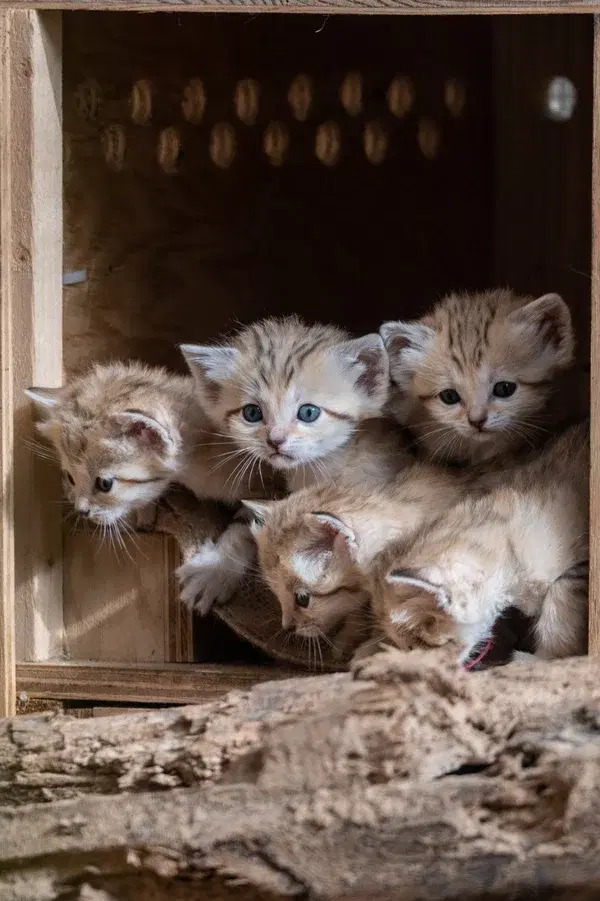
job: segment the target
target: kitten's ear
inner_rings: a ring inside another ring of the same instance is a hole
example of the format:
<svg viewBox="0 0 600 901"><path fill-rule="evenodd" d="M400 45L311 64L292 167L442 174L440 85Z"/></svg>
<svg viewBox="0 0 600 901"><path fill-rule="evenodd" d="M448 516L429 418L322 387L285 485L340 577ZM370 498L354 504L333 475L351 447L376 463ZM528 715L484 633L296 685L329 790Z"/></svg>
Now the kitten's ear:
<svg viewBox="0 0 600 901"><path fill-rule="evenodd" d="M414 637L428 646L441 646L456 637L457 629L455 624L443 608L448 599L444 589L411 572L393 571L386 577L392 591L392 597L387 596L385 606L393 628L393 636L400 648L408 641L408 647L414 647Z"/></svg>
<svg viewBox="0 0 600 901"><path fill-rule="evenodd" d="M380 333L389 357L390 375L394 383L402 387L422 360L434 341L436 332L425 320L410 322L401 321L384 323L380 328Z"/></svg>
<svg viewBox="0 0 600 901"><path fill-rule="evenodd" d="M550 293L533 300L511 313L506 321L518 331L522 343L531 348L544 364L550 367L564 368L572 362L574 354L575 338L570 311L564 300L557 293Z"/></svg>
<svg viewBox="0 0 600 901"><path fill-rule="evenodd" d="M153 418L138 410L127 410L111 416L110 420L114 436L120 436L134 438L143 446L160 452L171 451L175 449L176 443L166 427Z"/></svg>
<svg viewBox="0 0 600 901"><path fill-rule="evenodd" d="M190 370L201 390L206 394L208 399L214 402L219 393L219 385L233 375L239 358L239 352L236 348L227 346L205 346L186 344L179 346Z"/></svg>
<svg viewBox="0 0 600 901"><path fill-rule="evenodd" d="M353 557L356 549L356 537L354 531L340 519L332 514L325 512L313 512L305 515L304 520L315 540L314 545L319 552L333 552L339 549Z"/></svg>
<svg viewBox="0 0 600 901"><path fill-rule="evenodd" d="M336 345L333 352L355 376L356 387L366 395L370 405L375 411L379 411L386 402L389 388L389 362L382 338L379 334L374 333Z"/></svg>
<svg viewBox="0 0 600 901"><path fill-rule="evenodd" d="M242 500L243 507L250 513L250 528L253 534L258 534L267 523L278 501L268 501Z"/></svg>
<svg viewBox="0 0 600 901"><path fill-rule="evenodd" d="M445 609L449 603L449 598L446 590L441 586L433 583L423 577L421 573L410 570L394 570L388 573L386 579L388 583L398 589L397 598L399 602L420 599L424 601L434 601L438 607ZM392 622L401 620L401 616L399 612L395 621L396 614L392 611L391 616ZM402 611L402 605L397 610Z"/></svg>
<svg viewBox="0 0 600 901"><path fill-rule="evenodd" d="M38 411L47 410L58 406L62 389L60 388L50 388L32 387L25 390L25 394L33 401Z"/></svg>

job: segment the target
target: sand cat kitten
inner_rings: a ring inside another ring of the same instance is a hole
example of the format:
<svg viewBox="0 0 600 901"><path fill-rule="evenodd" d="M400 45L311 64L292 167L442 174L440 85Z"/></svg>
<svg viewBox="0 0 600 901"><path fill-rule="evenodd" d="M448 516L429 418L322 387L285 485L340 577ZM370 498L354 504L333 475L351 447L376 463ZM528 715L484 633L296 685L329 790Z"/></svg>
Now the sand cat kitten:
<svg viewBox="0 0 600 901"><path fill-rule="evenodd" d="M387 323L380 328L389 354L392 386L390 412L412 432L430 457L446 462L480 463L525 445L542 444L551 424L565 417L555 393L562 375L572 364L574 352L574 334L568 307L557 294L548 294L535 300L500 289L486 293L471 295L451 295L443 300L427 315L416 321ZM568 400L572 412L574 399L571 389Z"/></svg>
<svg viewBox="0 0 600 901"><path fill-rule="evenodd" d="M414 464L378 490L372 485L367 489L342 481L334 486L318 486L298 492L278 503L246 502L257 518L255 529L260 569L265 580L281 603L283 628L294 628L299 635L320 638L332 643L339 657L345 656L366 640L372 645L377 644L369 634L374 620L370 612L370 569L373 558L388 541L418 529L424 519L430 519L464 494L466 480L444 470L422 464Z"/></svg>
<svg viewBox="0 0 600 901"><path fill-rule="evenodd" d="M385 468L392 475L408 461L403 457L397 428L369 422L380 415L388 396L389 375L387 354L380 336L374 333L354 340L335 326L305 324L296 317L261 321L241 330L228 344L213 346L183 345L182 351L196 380L201 403L219 430L236 444L258 468L267 463L284 476L289 491L328 480L350 467L369 470ZM393 459L397 448L400 453L400 461Z"/></svg>
<svg viewBox="0 0 600 901"><path fill-rule="evenodd" d="M508 472L504 484L481 496L462 501L421 530L414 540L398 542L387 554L387 579L394 586L396 619L406 605L434 601L458 623L465 650L463 660L470 657L474 648L490 638L494 623L511 605L535 620L534 635L537 656L549 658L585 653L587 634L588 507L589 495L589 425L580 423L547 445L538 458Z"/></svg>
<svg viewBox="0 0 600 901"><path fill-rule="evenodd" d="M86 374L57 389L32 388L27 392L43 417L36 427L55 447L62 467L65 492L78 514L111 530L125 525L125 519L157 500L172 482L182 483L200 498L233 501L251 492L254 497L269 496L269 468L250 480L248 472L235 471L239 461L235 446L214 435L214 427L197 403L193 379L132 363L96 365ZM252 540L245 525L234 523L216 545L209 543L204 550L206 556L224 554L229 563L209 587L205 600L228 590L228 580L234 580L237 559L253 554Z"/></svg>
<svg viewBox="0 0 600 901"><path fill-rule="evenodd" d="M389 375L387 354L379 334L353 339L335 326L307 325L294 316L282 319L267 319L244 328L227 344L208 346L185 345L181 348L196 382L200 404L211 417L214 431L235 443L243 471L261 471L266 464L283 477L289 491L328 481L350 471L358 481L392 477L411 460L405 449L405 440L395 425L378 420L388 395ZM185 598L206 597L206 583L215 583L224 564L211 548L201 553L180 570ZM235 554L237 567L242 554Z"/></svg>

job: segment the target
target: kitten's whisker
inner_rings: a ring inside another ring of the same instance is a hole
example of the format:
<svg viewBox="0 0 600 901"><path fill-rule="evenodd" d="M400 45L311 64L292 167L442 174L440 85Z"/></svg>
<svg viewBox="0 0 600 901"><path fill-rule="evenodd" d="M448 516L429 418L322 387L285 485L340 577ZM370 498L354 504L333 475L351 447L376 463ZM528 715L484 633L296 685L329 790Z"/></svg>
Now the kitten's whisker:
<svg viewBox="0 0 600 901"><path fill-rule="evenodd" d="M324 634L322 632L321 635L318 635L315 640L316 642L316 647L317 647L320 660L320 667L322 671L324 668L323 657L321 645L320 640L320 636Z"/></svg>
<svg viewBox="0 0 600 901"><path fill-rule="evenodd" d="M209 475L213 473L227 463L239 456L242 456L248 452L244 449L240 449L235 451L229 452L220 456L225 457L223 459L209 470ZM214 459L214 456L210 458L210 459Z"/></svg>
<svg viewBox="0 0 600 901"><path fill-rule="evenodd" d="M241 468L243 466L246 459L245 455L237 464L228 477L224 485L224 488L226 488L231 479L235 480L236 474ZM232 482L231 491L233 495L235 492L235 481ZM246 450L245 453L247 456L250 452Z"/></svg>
<svg viewBox="0 0 600 901"><path fill-rule="evenodd" d="M252 451L248 451L248 455L246 459L245 464L239 472L236 480L234 484L234 492L239 495L239 490L246 477L246 472L247 474L249 468L252 464L254 460L254 454Z"/></svg>

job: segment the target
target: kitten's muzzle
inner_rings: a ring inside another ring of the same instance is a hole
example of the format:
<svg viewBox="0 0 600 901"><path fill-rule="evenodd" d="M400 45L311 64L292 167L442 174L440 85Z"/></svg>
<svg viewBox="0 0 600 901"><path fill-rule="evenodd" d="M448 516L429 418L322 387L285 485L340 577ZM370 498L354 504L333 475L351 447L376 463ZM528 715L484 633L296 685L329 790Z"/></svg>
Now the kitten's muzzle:
<svg viewBox="0 0 600 901"><path fill-rule="evenodd" d="M471 426L479 431L482 431L487 421L487 413L475 416L468 415L468 421Z"/></svg>
<svg viewBox="0 0 600 901"><path fill-rule="evenodd" d="M270 435L266 440L267 445L275 451L279 451L280 447L282 447L286 440L286 437L279 437Z"/></svg>

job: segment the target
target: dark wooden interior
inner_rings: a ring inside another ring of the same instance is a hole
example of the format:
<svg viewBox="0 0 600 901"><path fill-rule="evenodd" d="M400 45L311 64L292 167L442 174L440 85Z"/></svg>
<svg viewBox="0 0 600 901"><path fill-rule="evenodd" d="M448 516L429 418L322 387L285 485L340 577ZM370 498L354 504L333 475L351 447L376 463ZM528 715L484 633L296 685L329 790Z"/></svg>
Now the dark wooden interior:
<svg viewBox="0 0 600 901"><path fill-rule="evenodd" d="M298 312L307 318L336 321L356 331L375 330L383 319L416 316L445 291L485 288L501 283L525 292L561 291L572 307L586 358L589 332L592 115L592 17L397 17L121 14L72 12L64 14L65 271L86 270L87 280L64 288L65 368L71 373L92 360L131 356L181 369L178 342L210 339L237 325L265 315ZM573 118L565 122L551 121L544 113L544 87L555 74L569 77L579 93ZM246 125L235 112L236 85L252 78L260 89L255 121ZM317 159L315 144L318 128L335 122L340 133L339 158L330 166ZM294 117L287 93L298 75L310 77L313 101L303 122ZM207 105L199 122L187 121L181 103L190 79L201 79ZM401 118L391 113L388 91L394 77L409 79L414 102ZM247 655L242 645L225 652L221 626L197 647L200 660ZM366 157L362 138L368 122L388 137L384 159L376 164ZM340 98L340 86L351 73L361 73L362 104L348 113ZM276 135L288 135L289 143L282 165L274 165L265 152L265 133L274 122ZM150 114L143 104L149 90L153 98ZM162 168L156 153L162 139L164 152ZM138 84L137 102L132 108L131 93Z"/></svg>

